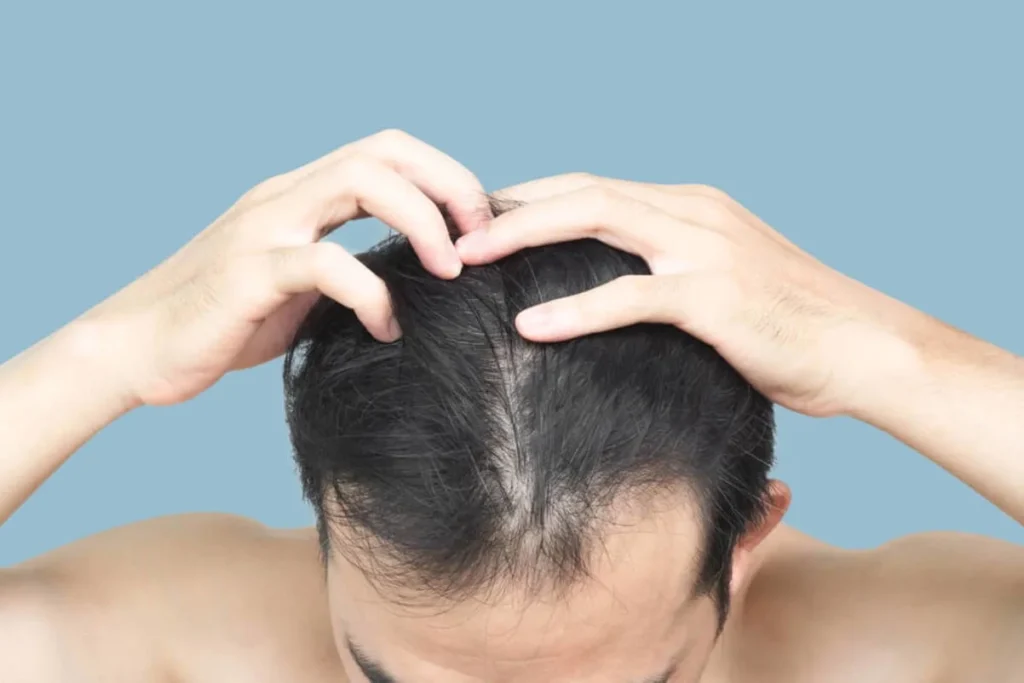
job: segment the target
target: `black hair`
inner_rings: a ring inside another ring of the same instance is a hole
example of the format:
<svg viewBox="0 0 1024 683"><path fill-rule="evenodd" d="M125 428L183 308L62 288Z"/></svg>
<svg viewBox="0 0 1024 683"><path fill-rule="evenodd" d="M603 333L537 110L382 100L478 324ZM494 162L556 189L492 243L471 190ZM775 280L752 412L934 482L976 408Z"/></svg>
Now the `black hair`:
<svg viewBox="0 0 1024 683"><path fill-rule="evenodd" d="M642 324L550 345L527 342L514 328L515 315L534 304L584 291L621 276L650 273L644 260L590 239L527 249L492 264L466 268L458 278L446 282L426 272L406 239L393 236L359 258L386 283L403 336L390 345L373 340L351 311L324 297L309 313L284 361L287 415L304 493L315 509L323 552L341 551L378 585L431 592L453 600L506 586L569 588L585 575L602 533L602 513L625 494L636 496L676 488L688 491L705 531L695 591L714 597L723 621L728 610L731 557L739 537L766 514L768 474L773 460L773 406L708 345L670 325ZM509 209L495 202L496 214Z"/></svg>

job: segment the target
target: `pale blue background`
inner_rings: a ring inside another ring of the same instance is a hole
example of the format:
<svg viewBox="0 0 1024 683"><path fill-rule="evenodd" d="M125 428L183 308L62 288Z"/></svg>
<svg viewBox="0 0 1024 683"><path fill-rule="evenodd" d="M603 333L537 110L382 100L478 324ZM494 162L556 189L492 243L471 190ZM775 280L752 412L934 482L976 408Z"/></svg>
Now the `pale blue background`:
<svg viewBox="0 0 1024 683"><path fill-rule="evenodd" d="M650 181L697 181L720 185L807 249L837 268L1001 345L1023 353L1021 227L1024 16L1010 3L833 3L629 2L612 11L591 2L361 2L322 3L187 2L165 3L0 3L0 357L10 357L163 259L257 182L383 127L403 127L466 162L491 189L537 176L577 170ZM177 408L139 410L86 445L0 532L0 564L16 561L99 530L151 516L201 509L242 513L279 526L305 524L311 517L300 498L283 423L279 363L227 378L203 397ZM790 522L831 542L856 548L920 530L958 529L1024 542L1021 528L923 458L867 427L845 420L816 421L781 415L779 475L796 489ZM379 225L348 227L342 239L352 249L364 249L381 235Z"/></svg>

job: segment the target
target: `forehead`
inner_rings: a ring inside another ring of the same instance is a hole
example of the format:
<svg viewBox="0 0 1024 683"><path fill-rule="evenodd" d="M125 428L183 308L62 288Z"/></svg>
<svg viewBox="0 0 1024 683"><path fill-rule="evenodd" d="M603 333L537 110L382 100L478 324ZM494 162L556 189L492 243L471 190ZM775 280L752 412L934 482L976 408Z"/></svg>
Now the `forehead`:
<svg viewBox="0 0 1024 683"><path fill-rule="evenodd" d="M440 668L461 671L505 661L508 667L547 659L586 662L597 656L636 660L635 652L649 652L653 666L664 666L666 657L674 656L684 640L714 631L715 615L709 601L692 594L703 536L693 514L679 504L644 508L643 512L620 512L614 522L606 525L589 566L590 574L564 595L528 595L510 588L490 598L447 604L426 595L412 603L381 594L369 579L342 557L333 555L329 564L329 589L336 628L386 665L403 660L434 661Z"/></svg>

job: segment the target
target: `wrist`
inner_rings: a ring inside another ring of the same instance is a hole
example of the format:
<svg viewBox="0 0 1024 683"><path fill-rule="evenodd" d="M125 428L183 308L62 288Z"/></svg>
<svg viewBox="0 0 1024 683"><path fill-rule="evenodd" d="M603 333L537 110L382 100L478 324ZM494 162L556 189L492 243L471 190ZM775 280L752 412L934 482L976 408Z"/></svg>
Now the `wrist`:
<svg viewBox="0 0 1024 683"><path fill-rule="evenodd" d="M916 311L897 332L886 331L886 341L864 356L871 369L866 370L863 389L852 403L848 412L850 416L892 433L899 431L910 415L926 416L941 413L943 405L971 400L973 392L993 389L1002 384L1024 386L1024 360L927 315Z"/></svg>
<svg viewBox="0 0 1024 683"><path fill-rule="evenodd" d="M80 319L71 323L54 334L47 342L51 344L53 353L63 360L70 380L78 386L86 388L99 404L110 412L113 419L138 407L142 404L135 394L128 374L129 364L127 358L120 348L120 341L125 337L115 326L101 321Z"/></svg>
<svg viewBox="0 0 1024 683"><path fill-rule="evenodd" d="M954 357L958 331L923 313L897 303L895 308L874 321L867 341L858 345L860 377L846 413L851 417L891 432L894 420L929 401L940 384L947 358Z"/></svg>

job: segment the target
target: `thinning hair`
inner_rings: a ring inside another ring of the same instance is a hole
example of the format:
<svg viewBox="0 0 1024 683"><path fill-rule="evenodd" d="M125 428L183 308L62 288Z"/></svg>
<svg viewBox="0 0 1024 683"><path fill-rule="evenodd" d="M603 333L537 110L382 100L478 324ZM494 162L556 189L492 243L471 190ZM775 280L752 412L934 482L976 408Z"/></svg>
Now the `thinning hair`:
<svg viewBox="0 0 1024 683"><path fill-rule="evenodd" d="M771 403L738 374L712 347L670 325L641 324L560 343L538 344L523 339L514 328L515 315L534 304L585 291L624 275L650 274L644 260L591 239L526 249L490 265L467 267L456 280L441 280L426 272L406 239L394 236L358 258L386 283L403 337L390 345L373 340L350 310L324 297L310 312L284 362L287 415L304 493L315 509L323 552L340 551L380 587L422 591L455 600L513 585L526 590L568 589L586 575L605 526L603 514L614 502L680 487L689 492L704 533L704 544L694 562L697 572L695 591L713 595L723 621L728 609L731 558L738 539L766 513L766 489L773 456L774 419ZM496 214L510 209L496 202Z"/></svg>

